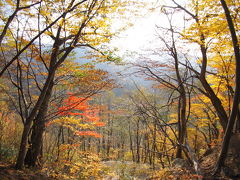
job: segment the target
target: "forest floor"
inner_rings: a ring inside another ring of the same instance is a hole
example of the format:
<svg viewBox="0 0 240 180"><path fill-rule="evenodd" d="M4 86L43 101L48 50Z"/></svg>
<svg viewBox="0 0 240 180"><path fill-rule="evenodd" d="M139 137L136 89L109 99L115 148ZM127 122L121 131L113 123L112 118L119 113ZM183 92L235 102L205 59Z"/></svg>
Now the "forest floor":
<svg viewBox="0 0 240 180"><path fill-rule="evenodd" d="M149 168L149 166L145 164L138 164L129 162L113 161L108 161L104 162L103 160L103 164L108 167L112 171L107 176L102 179L106 180L110 180L131 179L135 179L142 180L149 179L150 175L152 172ZM59 178L52 178L47 175L46 172L39 170L30 169L16 170L13 165L8 163L0 162L0 180L55 180Z"/></svg>
<svg viewBox="0 0 240 180"><path fill-rule="evenodd" d="M13 168L15 167L11 164L0 162L0 180L52 180L54 179L47 176L47 175L39 171L30 170L26 169L22 170L17 170Z"/></svg>
<svg viewBox="0 0 240 180"><path fill-rule="evenodd" d="M103 180L122 180L122 179L126 180L130 179L139 180L159 180L163 179L166 180L166 177L168 177L167 179L181 179L185 180L186 179L202 179L202 177L198 178L196 176L192 176L191 171L187 171L179 167L175 166L174 167L159 171L157 170L154 171L149 165L145 164L137 164L132 162L120 161L101 161L105 166L109 168L109 174L104 177ZM45 170L36 170L32 169L16 170L13 165L8 163L0 162L0 180L56 180L59 178L53 178L49 176L47 167ZM202 173L204 174L205 179L217 179L222 180L237 179L239 178L230 178L218 177L218 178L210 176L212 169L213 171L213 166L215 159L215 152L205 158L204 158L201 164ZM60 178L62 180L65 178Z"/></svg>

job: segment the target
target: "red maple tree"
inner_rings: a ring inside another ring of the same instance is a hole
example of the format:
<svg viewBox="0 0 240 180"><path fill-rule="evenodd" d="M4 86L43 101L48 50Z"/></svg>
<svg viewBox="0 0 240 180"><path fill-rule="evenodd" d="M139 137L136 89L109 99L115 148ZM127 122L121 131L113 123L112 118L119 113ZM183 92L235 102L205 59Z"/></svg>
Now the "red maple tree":
<svg viewBox="0 0 240 180"><path fill-rule="evenodd" d="M90 106L89 104L90 98L86 98L75 96L74 94L70 93L68 93L69 96L63 102L64 105L59 108L58 107L58 112L61 117L66 117L66 116L70 117L75 116L73 117L79 118L79 122L85 124L90 124L94 126L95 127L100 127L105 126L105 123L104 122L100 122L99 112L99 108L95 106ZM76 135L83 136L90 136L98 138L102 137L101 136L101 135L95 131L89 130L90 129L85 129L83 130L79 130L75 132Z"/></svg>

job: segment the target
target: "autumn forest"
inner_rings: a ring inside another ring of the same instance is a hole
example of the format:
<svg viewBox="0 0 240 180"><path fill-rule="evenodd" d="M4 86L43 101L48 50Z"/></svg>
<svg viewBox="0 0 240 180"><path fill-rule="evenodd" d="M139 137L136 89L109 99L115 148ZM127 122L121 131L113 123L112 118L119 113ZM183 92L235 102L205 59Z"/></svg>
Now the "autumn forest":
<svg viewBox="0 0 240 180"><path fill-rule="evenodd" d="M0 149L0 179L6 180L31 179L104 179L108 180L183 179L240 179L240 51L239 47L240 17L240 0L65 0L0 0ZM141 21L145 22L140 28L136 28Z"/></svg>

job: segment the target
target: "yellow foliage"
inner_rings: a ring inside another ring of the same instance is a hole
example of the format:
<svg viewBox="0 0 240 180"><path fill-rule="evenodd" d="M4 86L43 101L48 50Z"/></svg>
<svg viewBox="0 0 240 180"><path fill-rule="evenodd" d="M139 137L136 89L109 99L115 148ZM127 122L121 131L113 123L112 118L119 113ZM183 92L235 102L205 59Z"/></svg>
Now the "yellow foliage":
<svg viewBox="0 0 240 180"><path fill-rule="evenodd" d="M97 179L101 179L108 174L108 171L106 167L101 163L99 158L96 154L79 151L79 150L75 151L75 158L71 161L66 160L64 154L65 152L67 155L67 150L72 147L70 146L72 145L65 145L69 148L67 149L63 149L61 159L60 158L57 162L47 165L53 167L53 171L49 173L51 174L50 175L56 177L54 178L74 179L88 180L90 176L91 177L97 180Z"/></svg>
<svg viewBox="0 0 240 180"><path fill-rule="evenodd" d="M15 3L11 0L5 0L8 4L14 7L15 5Z"/></svg>

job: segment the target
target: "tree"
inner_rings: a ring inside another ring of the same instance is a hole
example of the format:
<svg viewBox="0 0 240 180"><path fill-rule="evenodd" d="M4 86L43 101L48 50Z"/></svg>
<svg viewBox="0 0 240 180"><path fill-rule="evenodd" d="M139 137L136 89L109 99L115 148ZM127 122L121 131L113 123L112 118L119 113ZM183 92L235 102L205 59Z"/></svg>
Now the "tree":
<svg viewBox="0 0 240 180"><path fill-rule="evenodd" d="M227 23L228 23L229 30L231 34L232 41L234 52L236 64L235 71L235 89L234 93L232 109L231 110L231 114L228 122L226 131L224 135L221 151L217 162L215 172L213 173L219 173L219 172L224 164L224 162L226 158L231 137L233 132L234 123L235 123L237 118L237 114L239 110L240 92L240 52L238 40L236 33L236 32L233 21L231 15L231 13L226 2L227 1L221 0L220 1L225 13Z"/></svg>
<svg viewBox="0 0 240 180"><path fill-rule="evenodd" d="M61 115L62 115L61 110L56 111L57 104L62 104L62 97L67 96L61 92L70 91L76 91L78 95L81 95L83 101L95 95L100 93L102 91L107 89L111 89L113 85L113 81L108 78L108 74L101 70L94 69L94 66L86 64L87 65L80 65L76 62L72 62L72 60L67 60L64 65L60 68L58 70L54 84L56 84L53 96L56 97L52 100L48 99L49 100L44 101L43 105L44 109L40 111L34 120L35 122L31 132L31 138L29 142L30 145L25 159L25 165L30 166L36 166L40 165L37 160L42 156L41 152L41 148L43 145L42 138L43 140L43 134L46 128L44 124L52 122L51 120ZM74 103L74 98L69 98L73 102L67 101L68 105L65 106L70 108L65 110L68 111L73 108L77 109L78 103L81 103L81 99ZM50 103L54 107L49 110L48 105L46 107L46 102Z"/></svg>
<svg viewBox="0 0 240 180"><path fill-rule="evenodd" d="M74 94L68 93L68 98L63 101L64 105L58 108L60 116L60 117L48 123L48 126L54 124L60 124L60 125L70 129L73 133L73 134L81 136L91 136L99 138L101 135L94 131L91 131L96 127L101 127L105 125L105 123L101 122L100 123L100 119L98 115L99 111L99 107L90 106L88 102L91 100L88 98L84 98L75 96Z"/></svg>
<svg viewBox="0 0 240 180"><path fill-rule="evenodd" d="M176 43L176 34L174 33L172 21L172 13L164 11L169 23L169 28L165 31L159 27L160 30L164 31L165 37L161 36L159 32L158 37L165 46L164 50L167 51L168 54L173 62L167 64L163 63L159 63L155 61L147 63L144 63L147 65L135 65L140 68L140 72L147 76L152 80L153 80L160 84L157 86L164 86L169 89L173 91L170 96L169 102L174 100L172 99L178 99L177 112L177 118L176 116L178 128L177 148L176 157L178 158L182 158L182 151L184 146L187 133L187 94L186 89L184 84L188 77L186 77L187 72L183 73L180 65L179 54ZM177 95L172 97L175 91ZM168 38L165 36L168 35Z"/></svg>
<svg viewBox="0 0 240 180"><path fill-rule="evenodd" d="M179 4L174 0L171 1L177 6L173 8L181 9L182 10L192 18L195 22L195 23L190 25L189 30L188 29L182 34L184 39L191 41L189 42L197 43L200 49L201 55L202 56L201 61L201 67L200 72L197 71L189 66L187 67L192 70L201 83L205 91L205 95L210 99L218 115L220 124L224 130L226 129L228 117L226 112L219 98L213 90L207 80L206 77L208 62L208 50L209 50L212 39L208 40L207 38L211 36L211 34L206 30L207 28L207 24L205 20L208 16L211 17L213 16L209 12L205 11L204 7L200 6L198 1L194 2L189 6L193 8L193 12L185 8Z"/></svg>
<svg viewBox="0 0 240 180"><path fill-rule="evenodd" d="M63 14L59 23L53 25L51 30L47 35L52 38L53 43L50 54L49 59L40 58L45 67L47 71L46 81L42 87L40 93L36 102L33 106L29 114L24 123L24 127L23 134L18 157L16 165L16 168L20 169L22 168L26 152L27 140L28 134L29 134L32 122L38 125L41 118L37 118L39 114L44 113L47 108L49 100L51 96L54 83L54 79L56 74L57 69L62 65L70 53L77 47L89 47L95 49L93 47L98 45L109 40L110 36L108 29L108 24L102 24L108 21L106 16L101 16L101 12L102 13L106 14L114 11L113 7L117 6L117 1L100 1L94 0L90 1L81 1L77 2L73 1L70 2L64 6L65 8L59 11ZM56 7L54 6L62 5L60 1L53 5L51 2L45 1L45 8L52 9L53 13ZM49 18L49 14L41 11L41 15L46 18L45 23L50 25L54 22ZM40 43L39 52L39 56L41 57L42 53ZM82 5L82 9L76 9L81 3L86 5Z"/></svg>
<svg viewBox="0 0 240 180"><path fill-rule="evenodd" d="M79 6L87 0L83 0L73 5L74 1L71 1L73 2L69 4L70 6L58 17L50 23L47 27L43 28L43 30L38 29L38 33L39 32L36 36L32 37L24 47L18 51L17 52L8 62L5 59L5 64L0 72L0 77L1 77L11 64L17 60L21 54L27 50L34 42L34 41L38 39L38 38L41 39L41 35L42 35L53 26L62 18L63 18L68 14L74 10ZM0 38L3 38L6 34L7 29L8 29L10 24L13 20L17 13L19 11L22 9L27 9L34 5L38 4L41 2L30 5L24 7L20 7L20 1L17 1L17 4L16 9L13 14L9 17L8 21L5 26L1 35L2 37ZM38 12L39 14L41 10L42 11L42 6L40 6L38 10L40 11ZM12 5L15 3L10 3L12 7ZM29 14L31 18L32 15L33 14ZM44 11L42 12L44 13L46 12ZM39 19L38 22L39 23L40 23ZM10 0L9 2L11 2Z"/></svg>
<svg viewBox="0 0 240 180"><path fill-rule="evenodd" d="M4 19L6 18L2 18L0 19L5 22L3 23L5 24L2 29L0 36L0 44L2 47L2 44L3 40L7 33L9 27L13 20L17 15L19 11L23 10L26 11L30 9L32 7L41 3L41 1L35 2L33 1L32 3L30 0L30 5L20 1L21 0L17 0L17 2L15 3L11 1L1 2L1 6L7 6L5 5L12 7L10 8L15 10L13 12L8 18ZM4 17L4 12L1 12L3 16Z"/></svg>

